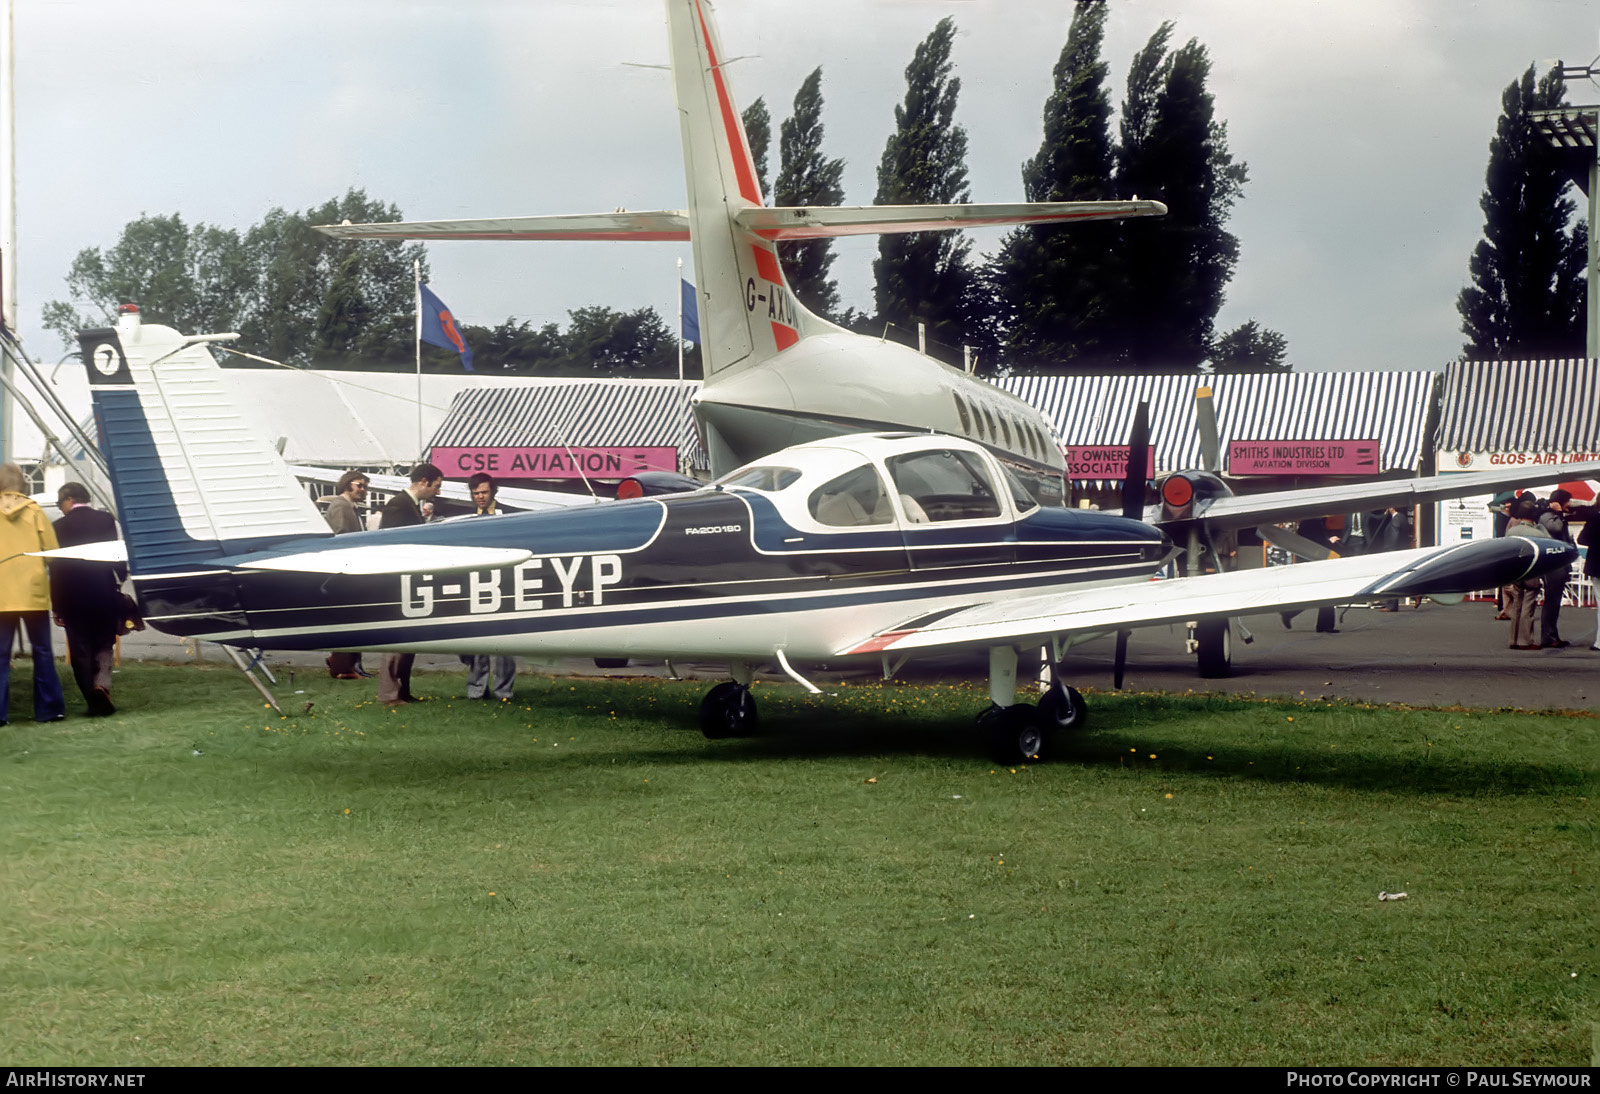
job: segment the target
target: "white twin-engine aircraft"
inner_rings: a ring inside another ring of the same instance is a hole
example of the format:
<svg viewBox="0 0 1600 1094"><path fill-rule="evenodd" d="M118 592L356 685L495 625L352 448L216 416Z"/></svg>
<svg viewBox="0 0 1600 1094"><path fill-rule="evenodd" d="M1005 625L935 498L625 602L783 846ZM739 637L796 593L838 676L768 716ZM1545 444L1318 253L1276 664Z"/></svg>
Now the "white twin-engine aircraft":
<svg viewBox="0 0 1600 1094"><path fill-rule="evenodd" d="M1179 472L1143 521L1145 473L1136 457L1122 516L1063 508L1062 458L1041 418L1019 400L903 349L850 334L804 312L786 288L771 241L816 235L1161 213L1158 203L838 209L763 209L705 0L668 0L672 55L690 198L688 212L329 228L332 235L396 238L690 238L697 264L708 378L697 412L721 477L705 489L620 502L333 537L289 469L239 409L205 342L124 314L115 327L80 334L136 587L147 620L165 632L246 647L641 657L727 661L732 679L711 689L701 707L702 728L711 738L753 733L758 719L749 688L755 666L773 664L802 684L808 663L879 662L887 676L922 651L988 650L991 704L980 723L997 760L1046 756L1057 732L1082 723L1084 702L1055 665L1069 647L1098 635L1167 622L1200 621L1203 659L1225 660L1228 616L1374 598L1461 594L1571 564L1576 550L1565 543L1513 538L1252 571L1150 581L1184 536L1192 559L1210 530L1530 485L1522 470L1239 498L1206 472ZM1053 684L1037 705L1016 701L1018 649L1049 650ZM1600 472L1597 462L1550 472L1568 479ZM1146 451L1138 424L1131 451Z"/></svg>

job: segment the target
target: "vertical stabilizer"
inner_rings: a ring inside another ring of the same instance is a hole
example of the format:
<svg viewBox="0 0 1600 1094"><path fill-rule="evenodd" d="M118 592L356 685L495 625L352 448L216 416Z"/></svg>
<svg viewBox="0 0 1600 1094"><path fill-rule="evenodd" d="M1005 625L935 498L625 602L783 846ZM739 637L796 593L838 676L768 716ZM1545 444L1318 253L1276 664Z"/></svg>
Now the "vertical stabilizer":
<svg viewBox="0 0 1600 1094"><path fill-rule="evenodd" d="M137 574L184 568L226 552L249 551L287 537L329 534L328 527L273 447L248 423L224 377L205 345L164 326L142 324L136 312L121 315L115 328L81 331L79 337L89 378L102 448L108 461L131 568Z"/></svg>
<svg viewBox="0 0 1600 1094"><path fill-rule="evenodd" d="M706 0L667 0L672 69L682 134L692 245L700 303L701 346L707 384L767 359L798 342L802 336L838 329L801 308L784 281L774 243L739 227L733 219L741 210L763 205L739 110L731 91L727 60L722 51L710 2Z"/></svg>

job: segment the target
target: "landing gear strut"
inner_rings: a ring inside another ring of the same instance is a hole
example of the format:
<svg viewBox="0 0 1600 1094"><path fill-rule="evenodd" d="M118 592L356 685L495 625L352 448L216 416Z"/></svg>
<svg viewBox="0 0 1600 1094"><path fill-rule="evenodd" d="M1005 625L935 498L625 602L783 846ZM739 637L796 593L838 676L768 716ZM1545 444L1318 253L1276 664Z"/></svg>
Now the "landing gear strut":
<svg viewBox="0 0 1600 1094"><path fill-rule="evenodd" d="M1007 765L1047 759L1063 732L1082 728L1086 719L1086 707L1081 693L1061 681L1059 671L1052 666L1052 682L1039 704L1016 703L1016 650L1011 647L992 647L990 651L990 687L991 707L979 716L978 723L994 762Z"/></svg>

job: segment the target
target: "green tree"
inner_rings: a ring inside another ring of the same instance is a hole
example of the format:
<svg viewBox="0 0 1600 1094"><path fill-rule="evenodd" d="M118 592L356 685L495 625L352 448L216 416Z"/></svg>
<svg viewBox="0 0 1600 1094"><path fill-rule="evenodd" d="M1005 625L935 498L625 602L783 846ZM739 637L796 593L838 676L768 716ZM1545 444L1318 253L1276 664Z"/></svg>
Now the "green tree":
<svg viewBox="0 0 1600 1094"><path fill-rule="evenodd" d="M1227 146L1226 123L1216 120L1212 95L1205 89L1212 65L1205 47L1193 39L1174 52L1168 46L1173 26L1164 22L1130 66L1117 161L1117 186L1120 197L1154 198L1167 203L1166 217L1133 219L1121 226L1121 342L1133 364L1148 368L1193 368L1207 357L1214 334L1214 322L1239 255L1238 240L1226 230L1226 220L1247 179L1246 164L1235 163Z"/></svg>
<svg viewBox="0 0 1600 1094"><path fill-rule="evenodd" d="M241 329L245 347L265 356L297 365L335 365L351 359L394 362L413 359L415 332L414 262L420 262L423 280L429 276L424 246L393 241L348 241L332 239L312 229L314 225L402 220L399 209L367 197L363 190L354 190L300 214L275 208L245 234L244 245L257 274L257 285Z"/></svg>
<svg viewBox="0 0 1600 1094"><path fill-rule="evenodd" d="M949 58L955 32L954 20L946 16L917 48L905 74L908 89L903 104L895 106L896 129L887 141L878 170L877 205L970 202L966 164L967 136L953 119L960 87ZM970 242L961 232L924 232L881 236L874 271L878 318L914 331L918 321L927 323L930 338L949 347L960 345L971 322L975 296L972 273L967 261Z"/></svg>
<svg viewBox="0 0 1600 1094"><path fill-rule="evenodd" d="M427 270L422 245L387 241L337 241L312 230L318 224L399 220L399 210L355 190L301 214L274 209L243 234L202 224L187 228L179 215L143 217L126 225L115 247L83 249L75 258L66 279L70 301L52 301L45 306L45 324L72 347L77 329L109 323L121 302L139 303L144 318L189 333L241 332L240 348L295 365L412 360L415 316L413 261L421 261L424 278Z"/></svg>
<svg viewBox="0 0 1600 1094"><path fill-rule="evenodd" d="M770 192L767 184L768 172L768 153L771 141L771 118L763 97L758 97L743 111L741 118L754 167L760 192L764 199Z"/></svg>
<svg viewBox="0 0 1600 1094"><path fill-rule="evenodd" d="M794 99L794 113L780 126L780 170L775 184L774 204L780 206L837 206L843 201L842 177L844 160L826 158L821 151L823 141L821 78L820 66L805 79ZM836 281L828 276L835 257L830 238L780 242L778 246L780 261L788 283L802 304L814 313L833 319L840 304Z"/></svg>
<svg viewBox="0 0 1600 1094"><path fill-rule="evenodd" d="M1255 372L1288 371L1291 367L1287 362L1287 340L1281 333L1262 327L1253 319L1217 338L1212 348L1210 360L1215 371L1240 373Z"/></svg>
<svg viewBox="0 0 1600 1094"><path fill-rule="evenodd" d="M143 216L125 226L117 243L105 251L94 247L77 253L67 276L68 301L50 300L44 307L44 325L59 334L67 347L76 346L76 330L114 323L118 304L138 304L144 321L168 325L186 333L218 333L237 330L253 286L253 273L238 232L200 224L188 228L178 214L167 216Z"/></svg>
<svg viewBox="0 0 1600 1094"><path fill-rule="evenodd" d="M1557 107L1565 98L1565 87L1555 70L1536 81L1533 66L1503 92L1503 108L1490 149L1485 188L1479 203L1485 216L1484 236L1472 253L1469 266L1471 282L1457 297L1467 357L1483 359L1576 357L1585 353L1587 228L1573 222L1575 204L1567 194L1568 178L1559 155L1533 128L1527 112Z"/></svg>
<svg viewBox="0 0 1600 1094"><path fill-rule="evenodd" d="M1007 361L1041 369L1105 364L1119 361L1122 349L1117 327L1118 224L1092 222L1079 225L1018 229L1007 236L991 267ZM1106 85L1108 67L1100 58L1108 7L1104 0L1082 0L1076 5L1066 41L1054 69L1054 87L1043 108L1043 139L1038 153L1022 165L1026 201L1084 201L1114 199L1114 151L1110 128L1111 100Z"/></svg>

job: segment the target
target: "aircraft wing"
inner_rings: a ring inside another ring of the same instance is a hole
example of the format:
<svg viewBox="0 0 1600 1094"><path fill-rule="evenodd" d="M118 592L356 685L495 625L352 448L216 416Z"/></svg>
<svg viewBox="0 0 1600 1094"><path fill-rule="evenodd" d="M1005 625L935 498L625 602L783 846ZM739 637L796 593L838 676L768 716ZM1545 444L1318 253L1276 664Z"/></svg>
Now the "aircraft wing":
<svg viewBox="0 0 1600 1094"><path fill-rule="evenodd" d="M866 206L750 207L734 216L740 226L767 239L794 239L949 230L1002 224L1052 224L1163 215L1168 211L1163 203L1151 200L1111 201Z"/></svg>
<svg viewBox="0 0 1600 1094"><path fill-rule="evenodd" d="M1600 461L1516 467L1498 471L1446 474L1421 478L1380 481L1217 498L1197 503L1191 519L1203 521L1211 529L1246 528L1316 516L1411 505L1460 497L1495 493L1512 488L1600 477ZM1146 522L1160 524L1161 507L1157 505L1145 509Z"/></svg>
<svg viewBox="0 0 1600 1094"><path fill-rule="evenodd" d="M1284 611L1368 599L1459 593L1502 585L1577 562L1577 548L1558 540L1510 537L1469 542L1451 546L1389 553L1057 593L996 602L984 602L907 621L839 650L840 655L1010 644L1021 646L1042 645L1052 637L1103 633L1154 625L1273 611Z"/></svg>
<svg viewBox="0 0 1600 1094"><path fill-rule="evenodd" d="M680 210L655 211L568 215L328 225L315 226L315 230L338 239L441 240L564 240L587 241L689 241L688 213Z"/></svg>
<svg viewBox="0 0 1600 1094"><path fill-rule="evenodd" d="M534 511L595 504L600 500L591 495L513 487L500 487L496 494L497 506L510 511ZM290 471L300 481L336 485L344 471L305 465L290 465ZM405 489L410 483L404 476L372 474L367 479L373 488L392 494ZM470 504L472 499L466 484L445 481L439 496L455 501Z"/></svg>

